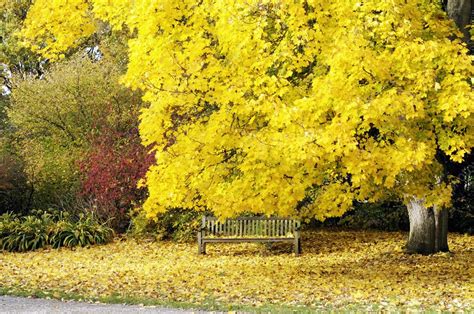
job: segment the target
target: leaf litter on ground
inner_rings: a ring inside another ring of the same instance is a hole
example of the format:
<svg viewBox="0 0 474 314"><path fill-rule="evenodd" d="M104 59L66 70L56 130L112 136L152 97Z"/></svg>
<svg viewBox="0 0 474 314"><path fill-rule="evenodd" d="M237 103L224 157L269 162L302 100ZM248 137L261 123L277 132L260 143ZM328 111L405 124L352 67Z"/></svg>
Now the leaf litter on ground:
<svg viewBox="0 0 474 314"><path fill-rule="evenodd" d="M90 298L116 296L200 304L209 299L225 305L261 306L270 304L282 306L303 306L311 308L343 308L354 304L369 309L396 309L405 308L460 311L473 309L474 287L474 250L474 236L450 234L449 241L451 252L426 256L405 254L402 250L406 235L395 232L356 231L321 231L307 231L303 235L303 255L295 256L290 245L234 244L209 245L207 256L197 255L197 243L150 242L131 240L117 241L108 245L74 249L44 250L26 253L0 253L0 287L33 291L60 291Z"/></svg>

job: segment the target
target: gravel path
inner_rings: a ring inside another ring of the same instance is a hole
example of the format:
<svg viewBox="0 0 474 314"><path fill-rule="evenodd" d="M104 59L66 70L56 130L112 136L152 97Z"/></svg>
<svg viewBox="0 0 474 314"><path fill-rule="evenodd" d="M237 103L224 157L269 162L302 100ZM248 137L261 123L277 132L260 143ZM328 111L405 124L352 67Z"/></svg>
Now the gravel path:
<svg viewBox="0 0 474 314"><path fill-rule="evenodd" d="M203 314L208 313L217 313L215 312L196 311L188 310L174 309L157 307L113 304L101 304L70 301L65 301L42 299L5 296L0 296L0 313L40 313L44 314L55 313L105 313L109 314L116 313L151 313L174 314L195 313L199 313Z"/></svg>

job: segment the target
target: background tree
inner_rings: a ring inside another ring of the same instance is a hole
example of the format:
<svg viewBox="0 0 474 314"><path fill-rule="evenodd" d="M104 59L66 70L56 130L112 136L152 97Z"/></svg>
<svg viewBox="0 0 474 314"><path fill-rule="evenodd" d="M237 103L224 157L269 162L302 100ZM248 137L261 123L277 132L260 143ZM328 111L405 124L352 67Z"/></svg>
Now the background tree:
<svg viewBox="0 0 474 314"><path fill-rule="evenodd" d="M16 35L21 29L32 2L31 0L18 0L14 1L0 0L0 12L2 16L0 23L0 41L3 43L0 47L0 77L5 88L12 90L11 74L12 72L22 76L34 74L40 77L43 72L43 68L45 61L40 55L33 53L21 44L21 39Z"/></svg>

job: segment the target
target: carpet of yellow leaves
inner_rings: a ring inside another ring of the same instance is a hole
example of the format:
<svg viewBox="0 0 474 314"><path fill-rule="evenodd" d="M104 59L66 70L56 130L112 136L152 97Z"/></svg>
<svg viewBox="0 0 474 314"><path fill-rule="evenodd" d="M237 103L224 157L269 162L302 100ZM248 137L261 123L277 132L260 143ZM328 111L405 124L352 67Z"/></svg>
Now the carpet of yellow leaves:
<svg viewBox="0 0 474 314"><path fill-rule="evenodd" d="M337 308L353 304L370 306L376 303L381 309L407 308L449 310L472 310L474 294L474 236L450 234L450 247L453 253L444 253L431 256L407 255L400 251L406 237L400 233L329 231L303 232L303 255L297 257L292 254L290 245L275 245L271 248L260 244L223 244L209 245L207 256L197 256L197 244L181 244L166 242L151 243L128 240L90 248L47 250L25 253L0 253L0 287L28 290L60 291L77 294L91 298L110 295L197 303L212 300L224 304L257 305L269 304L288 305L303 305L316 308L326 307Z"/></svg>

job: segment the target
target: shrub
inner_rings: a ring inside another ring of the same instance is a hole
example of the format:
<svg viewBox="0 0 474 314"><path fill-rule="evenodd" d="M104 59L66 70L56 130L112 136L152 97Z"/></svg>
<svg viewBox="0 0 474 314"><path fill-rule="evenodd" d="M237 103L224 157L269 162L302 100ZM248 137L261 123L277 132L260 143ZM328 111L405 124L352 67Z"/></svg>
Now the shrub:
<svg viewBox="0 0 474 314"><path fill-rule="evenodd" d="M0 249L5 249L7 237L14 231L12 230L16 230L18 225L19 225L19 220L15 214L9 212L1 215L0 216Z"/></svg>
<svg viewBox="0 0 474 314"><path fill-rule="evenodd" d="M92 149L80 163L82 175L81 195L91 200L94 206L94 210L102 219L109 220L116 231L123 232L128 228L130 221L128 214L133 207L142 203L146 196L146 189L137 187L139 181L145 174L148 168L154 162L154 157L141 143L136 126L124 131L119 131L110 126L102 129L92 141Z"/></svg>
<svg viewBox="0 0 474 314"><path fill-rule="evenodd" d="M86 215L82 214L77 222L65 221L58 221L55 226L54 230L51 234L51 237L49 243L53 248L66 247L72 247L79 246L83 247L88 245L101 244L108 242L113 234L113 230L103 224L98 223L93 213Z"/></svg>
<svg viewBox="0 0 474 314"><path fill-rule="evenodd" d="M94 62L85 56L77 55L71 60L53 65L45 74L43 79L14 77L16 84L11 97L11 103L7 111L10 122L15 131L16 145L21 157L24 161L28 180L35 188L32 207L44 209L53 206L58 207L69 206L65 202L74 202L81 188L81 175L77 161L83 159L93 147L91 141L96 134L101 134L99 128L104 121L115 128L126 124L131 120L136 119L138 109L141 107L141 94L133 92L117 83L123 69L108 60Z"/></svg>
<svg viewBox="0 0 474 314"><path fill-rule="evenodd" d="M121 67L106 60L94 62L84 56L77 56L69 61L53 65L42 80L31 78L20 80L12 96L12 104L8 111L9 117L16 130L17 146L24 161L28 179L35 188L33 195L33 207L40 208L56 207L69 209L84 201L93 204L90 208L103 220L109 220L112 227L119 232L125 231L129 223L128 213L131 208L140 204L146 196L144 189L138 189L137 184L153 161L153 155L148 154L148 149L142 146L138 132L138 120L139 110L142 106L141 95L118 84L118 79L121 74Z"/></svg>
<svg viewBox="0 0 474 314"><path fill-rule="evenodd" d="M136 237L151 237L160 240L164 240L168 239L180 242L192 241L195 240L198 229L199 230L202 213L191 210L179 209L173 209L159 215L156 219L151 220L145 216L144 211L136 211L132 219L129 231L129 235Z"/></svg>
<svg viewBox="0 0 474 314"><path fill-rule="evenodd" d="M48 219L43 219L33 216L26 216L20 219L12 215L4 214L2 217L1 232L2 236L1 240L1 248L8 251L17 251L21 252L33 250L46 246L48 243L49 229L51 221Z"/></svg>
<svg viewBox="0 0 474 314"><path fill-rule="evenodd" d="M2 137L2 131L0 125L0 214L11 211L18 213L23 213L27 211L29 204L29 200L32 192L31 188L28 184L24 171L24 164L15 151L8 136Z"/></svg>
<svg viewBox="0 0 474 314"><path fill-rule="evenodd" d="M66 247L84 246L107 243L113 238L113 230L104 224L100 223L93 213L80 214L76 219L67 213L61 212L57 213L53 213L45 211L40 211L32 215L20 217L10 213L4 214L0 217L0 249L8 251L24 252L34 250L48 246L55 248Z"/></svg>

